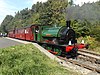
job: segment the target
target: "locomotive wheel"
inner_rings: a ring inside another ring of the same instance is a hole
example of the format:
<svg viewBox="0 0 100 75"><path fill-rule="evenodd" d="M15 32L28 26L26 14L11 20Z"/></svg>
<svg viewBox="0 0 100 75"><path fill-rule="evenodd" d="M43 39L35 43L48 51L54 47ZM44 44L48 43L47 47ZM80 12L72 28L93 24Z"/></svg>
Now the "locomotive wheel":
<svg viewBox="0 0 100 75"><path fill-rule="evenodd" d="M47 50L51 50L53 49L46 44L44 44L41 46Z"/></svg>
<svg viewBox="0 0 100 75"><path fill-rule="evenodd" d="M62 48L56 47L54 48L54 52L57 52L56 56L57 54L57 56L61 55L62 52L61 49Z"/></svg>
<svg viewBox="0 0 100 75"><path fill-rule="evenodd" d="M73 48L71 53L71 57L74 57L72 58L77 57L77 53L78 49L77 48Z"/></svg>

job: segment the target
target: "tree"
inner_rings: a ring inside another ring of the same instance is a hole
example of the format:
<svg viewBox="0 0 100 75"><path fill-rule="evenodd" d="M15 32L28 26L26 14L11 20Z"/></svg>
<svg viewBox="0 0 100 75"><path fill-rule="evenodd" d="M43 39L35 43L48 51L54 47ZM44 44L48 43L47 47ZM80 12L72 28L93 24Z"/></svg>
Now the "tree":
<svg viewBox="0 0 100 75"><path fill-rule="evenodd" d="M7 34L8 31L6 27L12 20L13 18L13 16L9 15L7 15L1 24L1 32L6 32Z"/></svg>
<svg viewBox="0 0 100 75"><path fill-rule="evenodd" d="M58 25L65 23L64 20L65 22L65 16L64 12L65 14L65 9L67 6L67 1L65 0L48 0L48 2L46 3L44 3L44 7L45 11L40 14L40 23L44 25L53 25L57 24ZM62 22L63 22L64 23L62 23Z"/></svg>

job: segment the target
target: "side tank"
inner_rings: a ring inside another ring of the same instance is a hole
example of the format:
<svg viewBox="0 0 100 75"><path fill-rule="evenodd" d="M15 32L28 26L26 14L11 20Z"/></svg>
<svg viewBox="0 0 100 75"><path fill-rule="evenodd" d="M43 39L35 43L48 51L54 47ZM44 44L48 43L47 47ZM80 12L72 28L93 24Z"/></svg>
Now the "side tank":
<svg viewBox="0 0 100 75"><path fill-rule="evenodd" d="M59 33L65 29L64 25L63 27L52 27L43 29L42 33L42 37L53 38L59 38L61 33Z"/></svg>

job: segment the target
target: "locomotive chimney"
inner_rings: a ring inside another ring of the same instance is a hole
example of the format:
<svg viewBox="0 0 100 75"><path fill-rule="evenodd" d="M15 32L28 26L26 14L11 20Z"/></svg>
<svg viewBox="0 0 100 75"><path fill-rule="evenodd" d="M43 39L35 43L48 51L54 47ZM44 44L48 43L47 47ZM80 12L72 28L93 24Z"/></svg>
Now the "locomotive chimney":
<svg viewBox="0 0 100 75"><path fill-rule="evenodd" d="M70 27L71 21L69 20L65 22L67 23L66 24L69 29Z"/></svg>
<svg viewBox="0 0 100 75"><path fill-rule="evenodd" d="M67 28L70 28L71 20L71 14L72 16L71 12L72 14L71 7L72 3L73 5L73 1L72 0L68 0L68 5L66 9L67 14L66 17L66 21L67 19L66 24Z"/></svg>

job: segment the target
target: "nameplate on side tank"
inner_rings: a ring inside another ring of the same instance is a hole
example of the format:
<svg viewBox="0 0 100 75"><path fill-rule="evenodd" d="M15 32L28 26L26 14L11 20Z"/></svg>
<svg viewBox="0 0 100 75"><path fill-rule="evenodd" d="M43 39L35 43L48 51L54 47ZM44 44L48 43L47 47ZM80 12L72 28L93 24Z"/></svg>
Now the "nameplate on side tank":
<svg viewBox="0 0 100 75"><path fill-rule="evenodd" d="M50 34L46 34L46 36L53 36Z"/></svg>

